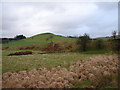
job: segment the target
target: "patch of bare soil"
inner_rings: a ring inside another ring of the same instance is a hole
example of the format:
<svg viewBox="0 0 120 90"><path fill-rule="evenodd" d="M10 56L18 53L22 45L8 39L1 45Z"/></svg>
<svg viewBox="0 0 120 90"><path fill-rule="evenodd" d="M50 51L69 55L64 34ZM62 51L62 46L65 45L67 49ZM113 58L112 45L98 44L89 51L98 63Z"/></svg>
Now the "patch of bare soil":
<svg viewBox="0 0 120 90"><path fill-rule="evenodd" d="M22 52L17 52L9 54L8 56L19 55L25 55L32 54L32 51L26 51Z"/></svg>
<svg viewBox="0 0 120 90"><path fill-rule="evenodd" d="M10 47L2 47L2 50L5 50L9 48Z"/></svg>

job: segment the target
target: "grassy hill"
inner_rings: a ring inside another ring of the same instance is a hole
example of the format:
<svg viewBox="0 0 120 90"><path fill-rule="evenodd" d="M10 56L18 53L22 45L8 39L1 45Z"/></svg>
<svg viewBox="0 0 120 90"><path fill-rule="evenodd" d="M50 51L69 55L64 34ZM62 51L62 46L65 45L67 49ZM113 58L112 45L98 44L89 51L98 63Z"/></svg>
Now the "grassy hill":
<svg viewBox="0 0 120 90"><path fill-rule="evenodd" d="M42 33L44 34L39 34L28 38L16 41L14 41L7 43L3 44L3 46L23 46L36 45L40 45L38 44L42 45L46 44L50 42L51 42L51 40L54 42L55 43L68 42L73 42L77 40L75 38L71 38L58 35L55 35L51 33ZM52 39L50 40L47 40L47 38L49 38L52 37Z"/></svg>
<svg viewBox="0 0 120 90"><path fill-rule="evenodd" d="M113 39L113 36L109 36L105 37L98 37L93 39L100 39L104 40ZM120 37L120 35L116 35L116 39L119 39Z"/></svg>

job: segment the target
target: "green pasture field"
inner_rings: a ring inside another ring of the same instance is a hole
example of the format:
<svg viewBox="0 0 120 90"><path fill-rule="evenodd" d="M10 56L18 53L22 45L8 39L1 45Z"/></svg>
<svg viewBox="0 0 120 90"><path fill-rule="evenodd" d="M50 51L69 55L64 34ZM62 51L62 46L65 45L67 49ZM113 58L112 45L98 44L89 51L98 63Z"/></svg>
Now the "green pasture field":
<svg viewBox="0 0 120 90"><path fill-rule="evenodd" d="M101 51L96 52L94 51L89 52L91 51L89 51L85 53L70 52L58 53L59 52L53 53L47 53L43 54L41 53L45 53L44 52L37 50L39 51L32 50L33 54L32 55L28 55L12 56L7 56L8 54L13 53L20 51L26 51L26 50L3 50L2 53L2 73L9 72L17 72L22 70L26 70L28 71L35 68L37 69L41 68L45 68L43 67L50 69L52 67L59 66L64 67L68 69L69 69L69 66L71 62L75 62L79 60L85 60L89 57L93 55L99 55ZM106 54L104 53L106 52L102 53L102 54ZM28 51L30 50L27 50L27 52Z"/></svg>
<svg viewBox="0 0 120 90"><path fill-rule="evenodd" d="M57 35L56 35L49 33L45 33L43 34L39 34L28 38L16 41L13 41L6 43L2 45L3 47L6 46L25 46L36 45L40 45L38 44L43 45L51 42L52 39L53 42L54 43L68 42L74 42L77 40L74 38L65 37ZM47 41L47 37L48 39L51 35L52 37L53 38L48 40Z"/></svg>
<svg viewBox="0 0 120 90"><path fill-rule="evenodd" d="M64 67L68 69L70 62L80 60L88 57L90 55L85 55L78 53L54 53L40 54L40 51L32 51L35 52L31 55L27 55L13 56L6 56L11 53L18 52L16 51L3 50L2 53L2 73L9 72L17 72L21 70L30 70L36 68L36 69L43 68L45 67L49 69L49 68L61 65L61 67ZM66 63L65 65L63 64Z"/></svg>

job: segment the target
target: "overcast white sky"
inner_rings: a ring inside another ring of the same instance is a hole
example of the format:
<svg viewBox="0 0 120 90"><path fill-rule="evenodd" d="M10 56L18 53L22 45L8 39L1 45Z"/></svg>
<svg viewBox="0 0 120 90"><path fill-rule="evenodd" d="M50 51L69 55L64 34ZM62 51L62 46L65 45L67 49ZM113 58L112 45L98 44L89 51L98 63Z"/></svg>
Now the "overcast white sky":
<svg viewBox="0 0 120 90"><path fill-rule="evenodd" d="M60 35L67 36L71 36L69 35L76 36L82 35L85 33L89 34L91 38L92 37L99 37L110 36L112 31L116 30L117 32L118 28L118 3L116 2L93 2L85 3L81 2L77 3L61 3L49 2L45 3L39 2L26 3L22 2L16 3L12 2L6 3L7 2L3 3L2 4L2 37L14 37L14 36L22 34L28 37L38 34L42 33L49 32Z"/></svg>

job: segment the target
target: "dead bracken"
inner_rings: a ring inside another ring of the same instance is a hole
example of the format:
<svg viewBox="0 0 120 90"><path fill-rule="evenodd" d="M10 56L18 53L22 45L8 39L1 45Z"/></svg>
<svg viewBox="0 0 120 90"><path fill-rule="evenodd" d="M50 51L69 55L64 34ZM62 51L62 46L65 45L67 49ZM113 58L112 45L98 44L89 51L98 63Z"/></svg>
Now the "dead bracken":
<svg viewBox="0 0 120 90"><path fill-rule="evenodd" d="M94 56L89 58L89 60L83 60L83 62L79 61L73 64L72 62L70 65L70 70L64 69L66 68L61 68L60 66L51 68L50 70L45 69L47 68L43 68L37 69L39 70L34 69L28 72L26 71L19 71L18 73L14 72L15 73L7 72L2 75L2 87L5 88L73 88L75 83L81 82L85 80L89 80L94 83L96 84L89 86L84 87L87 88L91 87L93 88L98 84L99 80L100 79L104 77L109 77L109 76L117 73L118 67L118 59L116 55L104 56L98 55L100 56Z"/></svg>

